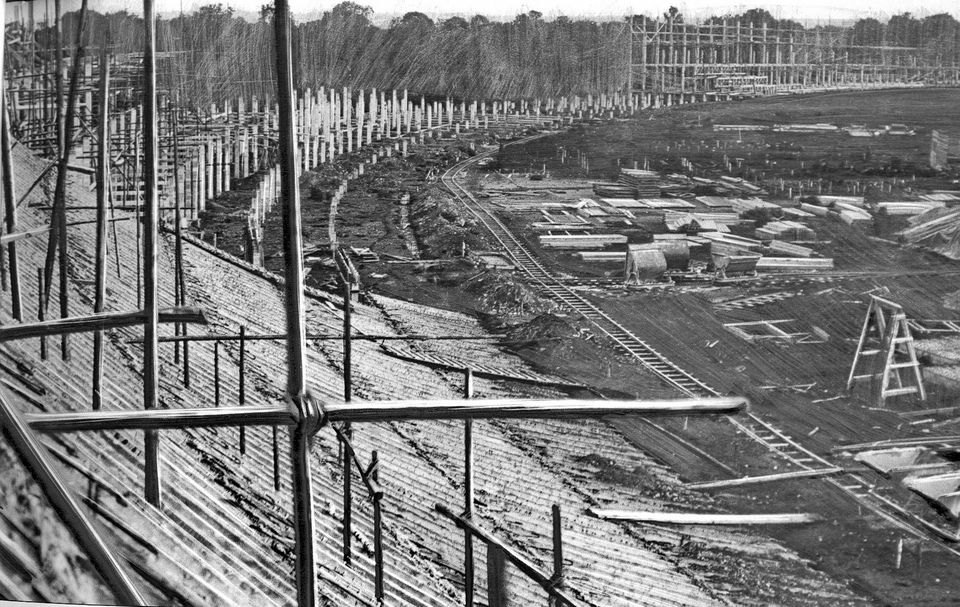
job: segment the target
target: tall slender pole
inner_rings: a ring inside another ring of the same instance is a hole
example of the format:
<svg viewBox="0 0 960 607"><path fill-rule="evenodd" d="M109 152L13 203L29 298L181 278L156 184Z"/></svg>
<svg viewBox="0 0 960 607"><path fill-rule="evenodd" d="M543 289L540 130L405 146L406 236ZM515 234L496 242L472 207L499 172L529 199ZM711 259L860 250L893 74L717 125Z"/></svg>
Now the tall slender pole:
<svg viewBox="0 0 960 607"><path fill-rule="evenodd" d="M110 175L109 156L109 72L107 44L105 41L101 50L100 65L101 77L99 95L99 145L97 157L97 208L95 278L95 292L94 313L104 312L105 298L107 239L107 199ZM92 383L92 409L99 410L102 404L103 355L103 332L98 330L94 334L93 374Z"/></svg>
<svg viewBox="0 0 960 607"><path fill-rule="evenodd" d="M182 257L183 253L182 244L182 227L180 157L178 143L179 139L177 113L177 108L175 105L172 110L172 125L174 158L173 162L175 209L175 305L184 305L185 293ZM180 347L178 343L175 347L175 364L179 363ZM178 324L175 327L175 334L181 334L182 325Z"/></svg>
<svg viewBox="0 0 960 607"><path fill-rule="evenodd" d="M145 27L143 123L144 145L144 230L143 253L144 283L144 405L146 409L156 408L158 401L158 310L157 247L159 204L157 185L158 161L156 67L156 20L154 0L144 0L144 23ZM145 489L147 501L158 508L161 503L160 461L158 435L155 431L146 431L144 438L145 464Z"/></svg>
<svg viewBox="0 0 960 607"><path fill-rule="evenodd" d="M246 326L240 326L239 353L239 406L245 405L246 398L245 383L245 362ZM241 426L239 430L239 449L241 457L246 451L246 442L245 427Z"/></svg>
<svg viewBox="0 0 960 607"><path fill-rule="evenodd" d="M350 402L352 398L352 380L351 301L351 285L349 272L343 271L343 336L344 358L343 366L344 384L344 402ZM343 560L349 566L352 561L352 478L350 462L351 459L344 449L342 462L343 470L343 515L342 528ZM344 434L349 438L353 435L349 424L345 424Z"/></svg>
<svg viewBox="0 0 960 607"><path fill-rule="evenodd" d="M10 122L9 109L4 99L0 96L0 103L3 107L2 112L3 119L2 132L2 168L3 198L6 230L9 235L18 231L16 199L14 185L14 175L12 159L12 140L10 134ZM7 246L9 262L11 293L11 309L13 317L20 322L23 318L17 246L16 242L10 242ZM2 69L2 62L0 62L0 69Z"/></svg>
<svg viewBox="0 0 960 607"><path fill-rule="evenodd" d="M553 564L554 570L552 578L553 583L558 586L563 586L563 567L562 532L560 506L557 504L552 505L552 532L553 554ZM557 598L551 597L551 604L560 606L565 603Z"/></svg>
<svg viewBox="0 0 960 607"><path fill-rule="evenodd" d="M288 374L287 372L287 396L300 410L300 423L291 430L291 452L293 484L293 508L295 531L297 598L299 607L314 607L316 599L316 572L314 548L314 514L308 448L307 389L305 371L305 311L303 293L302 238L299 187L297 176L296 140L294 112L290 14L287 0L274 0L274 17L276 48L279 127L279 155L281 170L281 191L283 226Z"/></svg>
<svg viewBox="0 0 960 607"><path fill-rule="evenodd" d="M465 423L464 448L465 466L464 491L464 516L472 519L474 503L474 488L473 465L474 461L473 448L473 420L467 419ZM465 607L473 607L475 586L474 577L474 560L472 535L469 530L465 528L464 573ZM468 368L464 373L465 384L464 389L464 399L471 399L473 395L473 370Z"/></svg>
<svg viewBox="0 0 960 607"><path fill-rule="evenodd" d="M382 536L382 513L381 506L382 492L377 492L373 496L374 540L375 578L375 599L378 605L382 605L384 597L384 578L383 559ZM371 460L370 469L373 482L379 486L379 462L377 450L373 450L371 454Z"/></svg>
<svg viewBox="0 0 960 607"><path fill-rule="evenodd" d="M42 323L45 319L45 301L46 299L44 289L45 280L44 279L44 269L39 267L37 269L38 299L37 320ZM47 360L47 343L46 336L40 337L40 352L41 360Z"/></svg>

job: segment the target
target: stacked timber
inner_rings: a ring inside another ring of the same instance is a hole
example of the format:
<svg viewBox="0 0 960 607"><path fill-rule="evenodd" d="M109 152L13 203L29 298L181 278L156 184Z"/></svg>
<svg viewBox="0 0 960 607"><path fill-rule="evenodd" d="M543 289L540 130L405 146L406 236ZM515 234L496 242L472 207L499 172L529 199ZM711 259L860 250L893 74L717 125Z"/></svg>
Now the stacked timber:
<svg viewBox="0 0 960 607"><path fill-rule="evenodd" d="M926 247L952 259L960 259L960 210L934 209L911 219L912 225L898 233L906 242L912 245Z"/></svg>
<svg viewBox="0 0 960 607"><path fill-rule="evenodd" d="M755 266L758 271L768 271L783 270L787 271L804 270L826 270L833 269L834 265L832 258L804 258L782 257L761 257Z"/></svg>
<svg viewBox="0 0 960 607"><path fill-rule="evenodd" d="M809 258L814 255L814 251L809 248L777 240L772 240L767 246L767 251L789 257L798 257Z"/></svg>
<svg viewBox="0 0 960 607"><path fill-rule="evenodd" d="M593 190L596 195L601 198L622 198L635 199L638 195L636 190L633 186L610 183L593 183Z"/></svg>
<svg viewBox="0 0 960 607"><path fill-rule="evenodd" d="M814 203L819 206L828 207L838 203L842 203L851 205L862 208L866 206L864 197L860 196L825 195L824 195L818 195L813 198Z"/></svg>
<svg viewBox="0 0 960 607"><path fill-rule="evenodd" d="M543 235L539 236L539 242L541 247L545 249L575 250L586 249L601 249L611 245L621 245L627 243L627 236L618 234L599 234L591 235Z"/></svg>
<svg viewBox="0 0 960 607"><path fill-rule="evenodd" d="M758 261L761 259L761 255L751 254L742 255L714 253L712 255L712 261L715 269L723 276L755 274L757 270Z"/></svg>
<svg viewBox="0 0 960 607"><path fill-rule="evenodd" d="M756 238L762 240L770 240L777 239L791 241L815 241L817 236L815 231L801 223L792 221L778 221L766 223L762 228L757 228L755 231Z"/></svg>
<svg viewBox="0 0 960 607"><path fill-rule="evenodd" d="M698 235L709 240L710 240L710 252L727 255L741 255L747 252L760 253L762 244L759 240L751 239L734 235L717 232L704 232Z"/></svg>
<svg viewBox="0 0 960 607"><path fill-rule="evenodd" d="M781 207L775 203L769 202L756 198L731 198L729 201L733 211L741 215L748 212L762 210L773 212L779 211Z"/></svg>
<svg viewBox="0 0 960 607"><path fill-rule="evenodd" d="M636 192L636 196L642 198L651 198L660 196L660 181L659 174L653 171L622 168L618 180L620 184L634 188Z"/></svg>
<svg viewBox="0 0 960 607"><path fill-rule="evenodd" d="M880 202L876 204L877 210L886 213L887 215L908 216L913 216L922 214L934 208L945 208L947 203L940 201L920 200L918 201L896 201Z"/></svg>
<svg viewBox="0 0 960 607"><path fill-rule="evenodd" d="M665 259L668 269L686 270L689 264L690 258L690 247L688 242L684 240L655 241L651 243L641 244L633 244L629 245L629 251L653 250L660 251Z"/></svg>
<svg viewBox="0 0 960 607"><path fill-rule="evenodd" d="M720 196L699 196L694 199L699 203L709 208L713 211L732 211L733 209L732 199Z"/></svg>
<svg viewBox="0 0 960 607"><path fill-rule="evenodd" d="M682 229L692 229L710 231L728 231L727 226L740 224L740 217L733 213L688 213L672 211L666 211L664 215L664 221L667 226L668 230L676 232Z"/></svg>
<svg viewBox="0 0 960 607"><path fill-rule="evenodd" d="M625 256L625 264L624 277L626 281L634 281L638 282L656 280L662 277L668 266L663 252L655 248L643 248L647 245L630 245Z"/></svg>

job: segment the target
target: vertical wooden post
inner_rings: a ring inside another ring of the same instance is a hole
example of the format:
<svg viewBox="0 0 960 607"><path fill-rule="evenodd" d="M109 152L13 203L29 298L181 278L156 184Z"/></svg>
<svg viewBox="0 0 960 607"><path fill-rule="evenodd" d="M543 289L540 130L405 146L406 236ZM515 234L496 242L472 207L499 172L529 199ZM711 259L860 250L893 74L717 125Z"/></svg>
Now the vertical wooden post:
<svg viewBox="0 0 960 607"><path fill-rule="evenodd" d="M378 491L373 495L374 540L375 580L375 598L377 605L382 605L384 597L384 580L382 534L382 512L381 507L382 493ZM379 486L379 462L377 450L373 450L371 456L371 461L370 468L373 482Z"/></svg>
<svg viewBox="0 0 960 607"><path fill-rule="evenodd" d="M240 347L239 358L239 406L245 405L245 356L246 330L245 326L241 326L240 329L239 349ZM239 448L241 456L245 454L246 450L246 443L245 426L241 425L239 429Z"/></svg>
<svg viewBox="0 0 960 607"><path fill-rule="evenodd" d="M107 199L110 175L110 163L109 144L110 140L109 119L109 71L106 41L102 46L100 60L99 115L99 141L96 172L97 197L95 281L95 290L94 313L100 313L104 311L105 299L107 240ZM103 356L103 332L99 330L94 333L93 373L92 384L92 409L99 410L102 404Z"/></svg>
<svg viewBox="0 0 960 607"><path fill-rule="evenodd" d="M182 233L182 223L183 219L181 206L185 197L185 187L182 196L181 189L180 164L178 122L178 107L174 106L172 112L173 151L174 155L173 161L175 204L175 300L178 305L185 305L185 292L183 262ZM179 363L180 346L178 342L175 346L175 364ZM185 325L175 325L175 333L180 334L184 332Z"/></svg>
<svg viewBox="0 0 960 607"><path fill-rule="evenodd" d="M157 247L159 204L157 187L158 159L156 74L156 20L154 0L144 0L145 43L143 64L144 68L143 126L144 144L144 232L143 255L144 279L144 408L149 409L156 408L158 400L158 310ZM148 430L144 435L145 469L145 491L147 501L158 508L161 503L161 490L159 444L157 432Z"/></svg>
<svg viewBox="0 0 960 607"><path fill-rule="evenodd" d="M293 513L295 532L297 599L299 607L314 607L316 600L316 572L314 548L314 518L308 447L309 425L305 366L306 358L303 258L299 187L297 175L296 140L295 136L290 14L287 0L275 0L274 21L275 28L279 127L279 155L282 177L281 191L283 223L288 374L287 379L287 396L300 408L300 423L291 430L291 451L293 486Z"/></svg>
<svg viewBox="0 0 960 607"><path fill-rule="evenodd" d="M214 385L215 407L219 407L220 403L220 341L216 340L214 343Z"/></svg>
<svg viewBox="0 0 960 607"><path fill-rule="evenodd" d="M506 587L506 558L503 549L496 545L492 544L487 544L487 569L488 591L488 607L507 607L508 603Z"/></svg>
<svg viewBox="0 0 960 607"><path fill-rule="evenodd" d="M44 277L44 269L37 267L38 291L38 301L37 320L42 323L45 319L45 303L46 299L44 289L45 282ZM47 341L45 336L40 338L40 350L41 360L47 360Z"/></svg>
<svg viewBox="0 0 960 607"><path fill-rule="evenodd" d="M52 222L44 264L45 278L45 306L49 299L54 263L58 258L60 316L64 318L69 317L69 305L68 248L66 218L66 206L67 168L72 147L70 143L76 110L76 103L80 69L84 53L82 39L87 11L87 0L82 0L76 35L76 45L65 116L61 116L64 133L58 167L52 216ZM61 337L61 353L63 360L69 360L68 335L64 333Z"/></svg>
<svg viewBox="0 0 960 607"><path fill-rule="evenodd" d="M464 484L464 516L472 519L474 506L473 465L474 461L473 452L473 420L469 419L465 421L464 448L465 473ZM465 529L464 534L465 545L464 554L464 581L465 603L466 607L473 607L475 586L474 577L474 559L472 537L469 529ZM473 395L473 374L472 369L468 368L464 370L464 399L470 399Z"/></svg>
<svg viewBox="0 0 960 607"><path fill-rule="evenodd" d="M345 266L342 270L343 286L343 337L344 359L343 365L344 383L344 402L350 402L352 398L352 372L351 307L351 283L350 276ZM343 556L345 564L350 565L352 561L351 537L352 519L352 479L349 453L344 447L342 460L343 470ZM352 434L350 424L345 424L344 432L349 439Z"/></svg>
<svg viewBox="0 0 960 607"><path fill-rule="evenodd" d="M554 586L561 586L563 583L563 572L564 566L563 561L562 538L561 516L560 507L557 503L552 506L552 532L553 554L553 570L552 581ZM564 602L555 598L551 598L550 604L558 607L562 607Z"/></svg>
<svg viewBox="0 0 960 607"><path fill-rule="evenodd" d="M7 233L12 234L18 230L14 174L12 160L12 142L10 134L10 120L9 111L2 97L0 97L0 104L3 104L2 117L2 149L3 153L2 164L2 175L5 220ZM23 320L17 247L16 242L10 242L7 246L9 262L11 293L11 309L13 317L19 321ZM2 62L0 62L0 70L2 70ZM0 82L0 89L2 89L2 82Z"/></svg>

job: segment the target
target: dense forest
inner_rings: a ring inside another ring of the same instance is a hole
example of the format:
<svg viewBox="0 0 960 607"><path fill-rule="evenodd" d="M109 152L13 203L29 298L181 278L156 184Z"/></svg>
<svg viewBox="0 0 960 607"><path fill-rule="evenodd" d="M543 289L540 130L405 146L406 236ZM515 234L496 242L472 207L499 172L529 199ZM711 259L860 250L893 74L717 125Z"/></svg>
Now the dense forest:
<svg viewBox="0 0 960 607"><path fill-rule="evenodd" d="M372 23L372 9L349 1L338 4L316 20L294 24L295 81L300 87L407 88L413 91L464 98L530 97L610 92L624 89L629 59L629 19L603 22L558 17L549 21L533 10L507 22L493 22L479 14L467 20L457 16L437 22L421 12L410 12L382 27ZM162 75L166 85L176 87L198 104L243 94L269 94L273 87L272 8L265 5L257 22L246 21L221 4L211 4L170 20L161 20L158 26ZM872 18L862 19L851 27L819 26L808 29L842 38L848 45L921 47L928 60L955 63L960 53L960 23L947 13L918 19L906 12L883 22ZM83 39L98 49L103 40L111 40L115 52L136 52L142 48L140 17L123 12L105 15L89 13ZM778 20L765 10L751 9L740 14L714 17L704 22L767 26L769 31L804 30L800 23ZM65 35L73 39L78 15L73 12L64 19ZM683 16L673 7L664 17L682 24ZM49 36L49 30L37 34Z"/></svg>

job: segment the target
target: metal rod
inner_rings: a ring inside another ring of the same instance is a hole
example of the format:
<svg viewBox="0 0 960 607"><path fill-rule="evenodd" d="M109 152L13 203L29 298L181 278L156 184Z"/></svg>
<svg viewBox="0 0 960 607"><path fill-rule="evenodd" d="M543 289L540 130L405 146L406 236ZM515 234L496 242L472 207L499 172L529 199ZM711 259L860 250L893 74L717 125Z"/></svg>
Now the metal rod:
<svg viewBox="0 0 960 607"><path fill-rule="evenodd" d="M299 186L297 172L297 160L292 63L290 14L287 0L275 0L274 9L279 127L278 131L283 227L287 349L287 396L300 410L300 423L291 430L291 455L293 486L293 513L295 536L297 604L301 607L314 607L316 600L316 571L314 547L314 513L307 440L308 434L306 393L307 389L305 367L306 357L303 258Z"/></svg>
<svg viewBox="0 0 960 607"><path fill-rule="evenodd" d="M465 472L464 477L464 516L472 520L474 505L474 479L473 466L474 462L473 445L473 420L468 418L465 422L464 447ZM466 607L473 607L475 584L474 558L472 537L469 529L464 529L465 544L464 555L464 580L465 602ZM470 400L473 396L473 371L469 368L464 371L464 398Z"/></svg>
<svg viewBox="0 0 960 607"><path fill-rule="evenodd" d="M143 0L145 35L143 65L144 90L143 99L144 177L144 191L145 195L143 225L144 230L143 253L144 299L144 408L148 410L156 408L158 403L158 316L157 239L159 226L157 108L156 73L156 20L154 0ZM147 431L144 437L145 467L145 492L147 501L158 508L162 501L161 490L159 441L155 432Z"/></svg>
<svg viewBox="0 0 960 607"><path fill-rule="evenodd" d="M236 407L175 409L153 409L145 411L131 410L108 410L28 414L25 419L35 431L47 433L65 433L85 431L126 430L143 430L147 431L204 427L237 426L291 426L296 424L296 417L290 410L275 406Z"/></svg>
<svg viewBox="0 0 960 607"><path fill-rule="evenodd" d="M110 175L109 158L109 70L106 40L102 47L100 60L101 76L99 95L99 142L97 160L97 209L95 267L95 289L94 314L103 313L106 291L107 221L107 198ZM99 410L102 404L103 356L103 333L98 329L94 334L94 340L92 390L92 409Z"/></svg>
<svg viewBox="0 0 960 607"><path fill-rule="evenodd" d="M0 342L41 336L95 331L144 324L148 318L148 311L141 310L132 312L110 312L17 325L7 325L0 328ZM157 316L162 323L185 322L205 324L206 320L200 309L193 307L182 307L180 308L166 308Z"/></svg>
<svg viewBox="0 0 960 607"><path fill-rule="evenodd" d="M70 490L63 484L40 442L23 421L8 401L6 391L0 388L0 424L6 431L6 435L51 504L72 532L82 550L119 602L132 605L143 605L147 604L137 591L133 582L114 557L111 551L90 522L82 513Z"/></svg>
<svg viewBox="0 0 960 607"><path fill-rule="evenodd" d="M705 398L642 401L587 400L579 399L531 400L518 399L448 400L415 400L381 401L345 404L324 404L323 411L327 422L369 422L438 419L533 418L570 418L601 417L611 415L660 416L695 415L729 415L745 410L748 401L741 397L715 397Z"/></svg>

